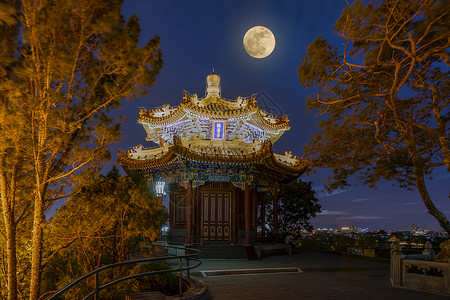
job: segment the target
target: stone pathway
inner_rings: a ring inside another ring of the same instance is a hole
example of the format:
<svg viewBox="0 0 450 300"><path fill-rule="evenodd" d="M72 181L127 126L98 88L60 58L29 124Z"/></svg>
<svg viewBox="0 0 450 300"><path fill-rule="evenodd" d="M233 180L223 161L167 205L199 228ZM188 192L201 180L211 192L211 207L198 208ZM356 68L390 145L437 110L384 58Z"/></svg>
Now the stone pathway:
<svg viewBox="0 0 450 300"><path fill-rule="evenodd" d="M384 300L394 299L399 300L405 299L414 300L450 299L447 297L401 289L391 287L389 280L389 262L370 260L352 256L311 252L300 252L289 255L268 257L258 261L238 260L204 260L201 266L190 274L202 280L207 284L213 300L230 299L298 299L314 300L339 299L360 299L367 300L371 299ZM276 268L279 267L297 267L305 272L301 273L267 274L221 276L204 278L200 271L207 270L266 268Z"/></svg>

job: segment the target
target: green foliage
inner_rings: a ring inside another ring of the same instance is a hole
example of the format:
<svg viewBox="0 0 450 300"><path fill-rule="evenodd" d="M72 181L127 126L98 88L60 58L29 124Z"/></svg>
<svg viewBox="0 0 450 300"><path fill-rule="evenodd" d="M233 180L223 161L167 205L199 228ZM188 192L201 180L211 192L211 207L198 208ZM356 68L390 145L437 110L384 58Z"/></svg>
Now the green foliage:
<svg viewBox="0 0 450 300"><path fill-rule="evenodd" d="M293 182L281 185L281 191L279 195L279 225L282 232L289 234L295 234L304 229L311 231L313 228L309 222L310 218L315 217L316 213L320 212L321 206L318 202L318 200L315 196L315 192L312 188L312 182L293 181Z"/></svg>
<svg viewBox="0 0 450 300"><path fill-rule="evenodd" d="M167 220L167 211L149 191L145 179L134 174L132 178L128 176L120 176L118 170L114 167L106 176L98 175L89 185L85 186L59 209L51 221L50 242L48 251L53 252L60 250L52 268L46 273L49 277L44 277L43 281L50 286L52 282L58 282L57 287L61 288L70 282L104 265L120 262L130 256L132 252L137 253L144 244L143 242L157 240L159 229ZM56 275L59 280L54 280Z"/></svg>
<svg viewBox="0 0 450 300"><path fill-rule="evenodd" d="M314 218L319 211L320 213L321 206L315 196L315 192L312 188L312 182L293 181L286 184L282 184L280 188L280 192L278 196L278 202L279 206L278 210L279 216L279 229L282 235L293 235L297 234L304 229L309 231L313 229L309 221L313 216ZM266 205L269 205L268 222L269 227L273 228L273 209L271 206L271 201L266 201Z"/></svg>
<svg viewBox="0 0 450 300"><path fill-rule="evenodd" d="M444 69L449 65L449 45L448 2L439 0L401 1L386 0L381 2L363 4L362 0L354 2L344 10L334 27L343 42L343 47L334 47L319 35L307 49L307 56L303 58L298 69L299 81L305 87L317 87L317 93L307 98L307 109L320 115L318 124L321 130L314 134L305 149L311 167L324 167L333 169L333 179L327 187L331 190L348 185L348 177L356 173L362 182L373 188L380 179L397 182L400 187L416 186L429 213L433 215L445 230L450 231L450 224L443 213L434 206L425 184L425 177L437 167L446 168L450 173L450 98L449 71Z"/></svg>

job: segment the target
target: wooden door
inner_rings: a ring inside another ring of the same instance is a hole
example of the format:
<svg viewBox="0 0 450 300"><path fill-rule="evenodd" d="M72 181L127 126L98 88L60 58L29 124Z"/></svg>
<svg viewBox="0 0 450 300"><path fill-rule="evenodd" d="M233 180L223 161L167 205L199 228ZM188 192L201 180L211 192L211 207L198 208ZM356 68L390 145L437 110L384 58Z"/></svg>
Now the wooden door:
<svg viewBox="0 0 450 300"><path fill-rule="evenodd" d="M229 241L231 229L230 226L230 202L231 196L229 192L204 192L202 195L202 209L203 213L202 232L204 241Z"/></svg>

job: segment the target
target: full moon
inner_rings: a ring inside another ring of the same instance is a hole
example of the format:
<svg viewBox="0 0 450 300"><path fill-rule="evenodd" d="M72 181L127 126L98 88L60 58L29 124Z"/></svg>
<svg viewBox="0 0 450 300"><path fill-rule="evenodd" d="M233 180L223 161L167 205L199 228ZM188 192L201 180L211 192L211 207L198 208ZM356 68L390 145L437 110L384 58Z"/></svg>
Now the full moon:
<svg viewBox="0 0 450 300"><path fill-rule="evenodd" d="M268 28L261 26L255 26L248 30L244 36L243 40L243 44L246 51L249 55L255 58L265 58L271 54L275 47L275 38L272 32Z"/></svg>

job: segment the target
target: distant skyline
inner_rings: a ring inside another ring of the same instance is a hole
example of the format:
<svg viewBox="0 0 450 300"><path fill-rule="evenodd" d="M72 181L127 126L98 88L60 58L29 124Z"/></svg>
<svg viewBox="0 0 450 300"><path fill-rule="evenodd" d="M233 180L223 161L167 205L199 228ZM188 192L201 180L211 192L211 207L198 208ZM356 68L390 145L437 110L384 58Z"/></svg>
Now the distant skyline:
<svg viewBox="0 0 450 300"><path fill-rule="evenodd" d="M206 76L214 70L221 76L222 96L231 99L263 92L271 99L289 116L291 129L274 144L274 152L281 153L291 150L293 155L303 156L303 148L308 142L310 134L316 130L314 116L305 112L305 97L313 91L305 89L298 83L297 68L302 57L306 55L306 47L320 34L337 46L342 43L333 32L334 24L347 4L345 0L287 1L173 1L149 1L125 0L122 11L126 19L135 13L140 19L142 44L157 34L161 38L164 66L148 96L126 102L118 113L127 115L128 119L123 127L123 139L112 147L115 161L118 149L126 149L141 144L145 147L153 147L152 143L145 141L145 131L137 121L139 107L159 107L165 104L176 106L181 103L184 90L203 98L206 85ZM410 230L414 222L421 228L440 230L440 225L428 213L415 187L411 192L394 186L396 182L381 182L376 190L360 185L353 185L347 190L337 191L329 195L323 192L323 186L330 171L318 169L316 174L302 175L301 180L312 182L323 211L311 221L314 227L338 227L351 225L373 229L398 230ZM275 34L276 45L272 54L262 59L251 58L243 48L242 40L246 31L256 25L266 26ZM430 194L437 207L450 217L450 205L448 197L450 189L450 175L442 168L435 173L433 180L428 182Z"/></svg>

